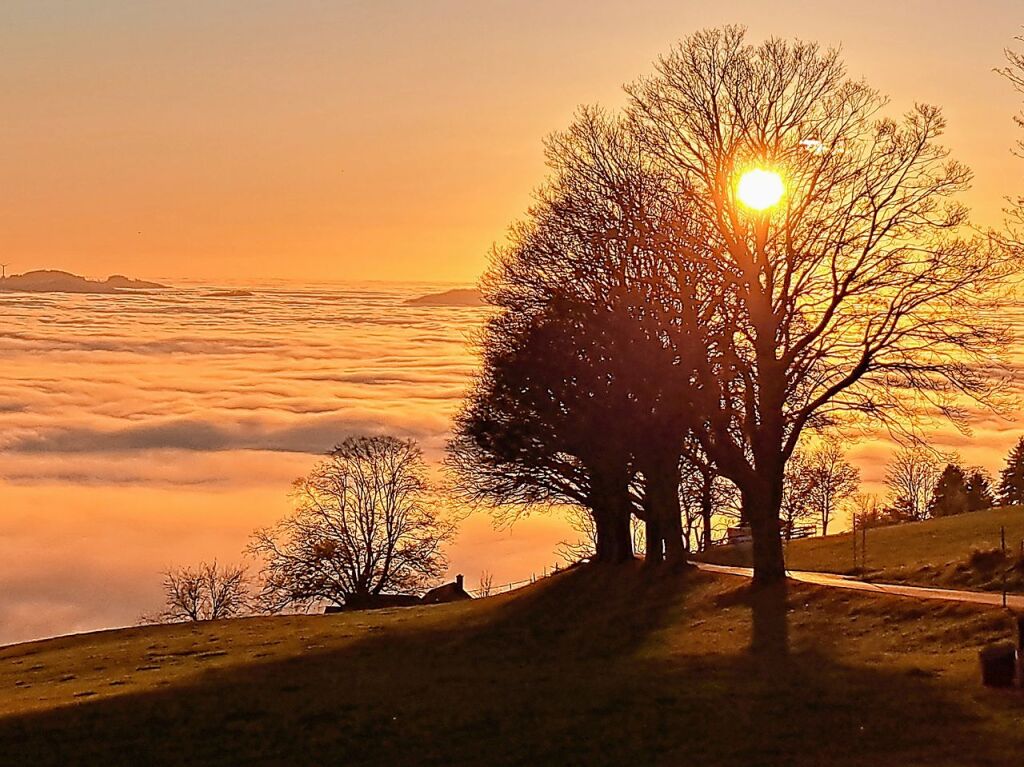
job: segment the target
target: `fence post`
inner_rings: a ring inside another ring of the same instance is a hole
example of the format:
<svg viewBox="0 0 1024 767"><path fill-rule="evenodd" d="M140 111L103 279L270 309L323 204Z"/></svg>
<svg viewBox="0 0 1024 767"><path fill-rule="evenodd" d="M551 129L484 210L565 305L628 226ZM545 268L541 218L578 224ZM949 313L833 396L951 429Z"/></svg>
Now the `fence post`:
<svg viewBox="0 0 1024 767"><path fill-rule="evenodd" d="M1003 562L1002 569L1002 605L1005 609L1007 606L1007 571L1008 567L1006 545L1005 526L1001 526L1001 549Z"/></svg>
<svg viewBox="0 0 1024 767"><path fill-rule="evenodd" d="M853 568L856 573L857 567L857 516L855 513L852 518L852 526L851 535L853 546Z"/></svg>
<svg viewBox="0 0 1024 767"><path fill-rule="evenodd" d="M861 528L861 565L862 575L866 570L867 557L866 550L866 536L867 528L862 519Z"/></svg>

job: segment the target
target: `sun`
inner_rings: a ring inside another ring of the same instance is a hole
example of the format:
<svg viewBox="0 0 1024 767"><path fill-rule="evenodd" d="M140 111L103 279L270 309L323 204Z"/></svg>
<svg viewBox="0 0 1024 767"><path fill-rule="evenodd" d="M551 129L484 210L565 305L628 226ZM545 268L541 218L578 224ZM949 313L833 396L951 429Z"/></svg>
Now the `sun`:
<svg viewBox="0 0 1024 767"><path fill-rule="evenodd" d="M781 199L785 192L785 186L781 176L776 172L757 168L747 171L740 177L737 189L737 196L742 203L753 210L762 211L775 206Z"/></svg>

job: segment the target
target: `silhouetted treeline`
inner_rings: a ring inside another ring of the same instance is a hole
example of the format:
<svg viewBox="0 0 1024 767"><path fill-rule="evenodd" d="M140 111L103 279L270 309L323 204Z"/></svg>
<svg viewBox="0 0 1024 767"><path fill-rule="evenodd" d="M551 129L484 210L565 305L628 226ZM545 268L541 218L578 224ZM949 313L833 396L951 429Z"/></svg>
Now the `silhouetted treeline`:
<svg viewBox="0 0 1024 767"><path fill-rule="evenodd" d="M584 107L570 127L547 140L548 178L526 216L512 227L507 244L496 249L483 284L485 297L499 309L482 336L483 369L457 420L449 458L467 496L504 508L555 502L578 503L594 516L599 561L631 558L630 516L645 522L648 560L685 559L681 506L692 505L696 476L726 479L739 497L740 519L752 529L756 579L763 582L784 577L782 539L787 467L804 438L871 421L913 437L919 416L941 415L965 427L964 401L997 405L999 361L1009 338L990 310L1017 263L1008 238L973 234L958 196L972 176L939 142L946 123L938 108L918 104L899 121L879 116L886 99L862 82L849 79L836 52L807 43L772 40L752 47L738 28L723 28L694 34L657 62L654 74L626 87L628 103L619 114ZM776 206L758 211L737 198L737 181L751 168L775 173L785 182L785 194Z"/></svg>

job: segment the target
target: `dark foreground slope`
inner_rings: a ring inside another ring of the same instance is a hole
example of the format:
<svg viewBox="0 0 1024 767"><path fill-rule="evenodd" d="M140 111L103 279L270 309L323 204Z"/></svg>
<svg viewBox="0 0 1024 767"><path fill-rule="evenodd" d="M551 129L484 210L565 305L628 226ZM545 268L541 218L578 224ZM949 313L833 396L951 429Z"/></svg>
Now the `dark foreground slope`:
<svg viewBox="0 0 1024 767"><path fill-rule="evenodd" d="M328 616L251 619L187 626L141 628L22 645L0 650L0 764L203 764L746 765L1017 765L1024 750L1024 696L983 690L977 684L976 651L981 644L1008 635L1008 616L996 610L886 598L793 585L789 593L790 658L764 670L748 653L752 603L745 581L703 574L651 576L639 567L615 571L579 568L515 593L469 603Z"/></svg>

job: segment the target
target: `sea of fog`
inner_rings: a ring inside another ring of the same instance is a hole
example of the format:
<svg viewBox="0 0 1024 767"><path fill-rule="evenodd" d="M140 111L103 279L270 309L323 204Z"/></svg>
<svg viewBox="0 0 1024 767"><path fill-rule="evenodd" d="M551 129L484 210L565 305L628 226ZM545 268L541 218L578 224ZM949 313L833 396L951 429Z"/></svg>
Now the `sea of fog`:
<svg viewBox="0 0 1024 767"><path fill-rule="evenodd" d="M452 285L370 284L310 288L277 284L229 291L202 286L127 295L31 294L0 293L0 643L133 623L160 602L160 569L207 559L238 562L251 529L270 523L287 510L290 483L348 434L387 433L418 439L433 462L439 460L451 417L475 367L471 341L486 312L481 308L408 306L405 300ZM539 516L499 533L482 514L467 519L451 552L452 571L464 572L472 587L485 569L500 583L524 578L557 560L553 549L566 534L562 522Z"/></svg>
<svg viewBox="0 0 1024 767"><path fill-rule="evenodd" d="M408 298L452 287L448 285L374 283L310 287L278 283L230 291L202 286L128 295L0 294L0 643L129 624L159 605L161 569L204 560L239 561L250 531L275 520L288 509L288 486L334 444L353 433L388 433L419 439L432 462L440 458L450 419L475 368L472 339L486 313L481 308L408 306ZM537 514L507 530L495 531L484 514L468 517L450 551L451 572L464 572L471 588L486 569L498 584L521 579L552 565L558 541L571 535L562 520ZM934 432L934 443L960 452L966 462L995 469L1020 430L1022 418L1004 419L978 411L971 436L946 427ZM870 490L878 487L891 446L882 435L853 444L850 452Z"/></svg>

